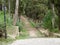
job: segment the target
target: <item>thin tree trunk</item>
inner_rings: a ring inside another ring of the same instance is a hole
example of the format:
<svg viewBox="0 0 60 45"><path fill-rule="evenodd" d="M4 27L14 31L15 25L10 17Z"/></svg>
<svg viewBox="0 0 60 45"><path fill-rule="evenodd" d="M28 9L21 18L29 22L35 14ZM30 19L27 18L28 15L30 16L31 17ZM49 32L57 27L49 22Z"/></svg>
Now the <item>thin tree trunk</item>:
<svg viewBox="0 0 60 45"><path fill-rule="evenodd" d="M8 0L9 12L9 18L11 16L10 13L10 0Z"/></svg>
<svg viewBox="0 0 60 45"><path fill-rule="evenodd" d="M18 17L18 10L19 4L19 0L16 0L16 4L15 11L15 15L13 17L13 25L17 25L16 24Z"/></svg>
<svg viewBox="0 0 60 45"><path fill-rule="evenodd" d="M7 39L7 35L6 26L6 13L5 4L5 0L4 3L4 7L3 5L4 9L4 29L5 35L5 39Z"/></svg>
<svg viewBox="0 0 60 45"><path fill-rule="evenodd" d="M3 8L4 4L3 2L5 1L3 0L2 0L2 10L4 10L4 6Z"/></svg>
<svg viewBox="0 0 60 45"><path fill-rule="evenodd" d="M53 30L55 27L55 20L56 14L55 13L54 4L51 4L52 12L53 13L52 24Z"/></svg>

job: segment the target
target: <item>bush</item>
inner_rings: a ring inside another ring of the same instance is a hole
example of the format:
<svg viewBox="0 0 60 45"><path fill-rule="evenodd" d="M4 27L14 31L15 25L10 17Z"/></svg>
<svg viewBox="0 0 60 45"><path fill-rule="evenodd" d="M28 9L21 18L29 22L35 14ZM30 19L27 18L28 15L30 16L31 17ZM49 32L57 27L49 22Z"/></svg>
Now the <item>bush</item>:
<svg viewBox="0 0 60 45"><path fill-rule="evenodd" d="M4 12L2 11L0 11L0 30L4 30ZM6 15L6 26L11 26L12 24L12 19L10 18L9 20L9 16L7 12Z"/></svg>
<svg viewBox="0 0 60 45"><path fill-rule="evenodd" d="M50 32L58 33L58 31L59 33L58 28L53 28L55 29L51 29Z"/></svg>
<svg viewBox="0 0 60 45"><path fill-rule="evenodd" d="M24 24L20 19L20 23L19 21L19 19L16 24L16 26L19 26L19 30L20 32L23 28Z"/></svg>
<svg viewBox="0 0 60 45"><path fill-rule="evenodd" d="M4 16L3 11L0 11L0 24L3 24L4 22Z"/></svg>
<svg viewBox="0 0 60 45"><path fill-rule="evenodd" d="M51 11L48 11L43 20L43 27L48 29L52 29L52 15Z"/></svg>
<svg viewBox="0 0 60 45"><path fill-rule="evenodd" d="M13 21L11 17L10 18L8 12L6 15L6 22L7 26L11 26L13 23Z"/></svg>
<svg viewBox="0 0 60 45"><path fill-rule="evenodd" d="M3 11L0 11L0 30L3 30L4 28L4 18Z"/></svg>
<svg viewBox="0 0 60 45"><path fill-rule="evenodd" d="M52 25L52 21L53 15L51 11L48 11L43 20L43 24L42 22L44 28L49 29L50 32L58 32L58 17L56 15L55 20L55 26L54 24L55 28L53 29Z"/></svg>

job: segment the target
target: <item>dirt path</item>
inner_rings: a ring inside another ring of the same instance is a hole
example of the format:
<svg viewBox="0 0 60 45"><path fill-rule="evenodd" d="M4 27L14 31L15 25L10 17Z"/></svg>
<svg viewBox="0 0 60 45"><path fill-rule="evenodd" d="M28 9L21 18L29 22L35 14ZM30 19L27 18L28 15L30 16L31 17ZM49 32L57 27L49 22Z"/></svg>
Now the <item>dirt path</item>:
<svg viewBox="0 0 60 45"><path fill-rule="evenodd" d="M60 45L60 39L56 38L58 39L52 38L34 38L32 39L26 39L22 40L24 39L14 41L11 45Z"/></svg>
<svg viewBox="0 0 60 45"><path fill-rule="evenodd" d="M29 37L37 37L37 32L36 28L33 28L30 24L27 18L23 16L21 16L22 23L23 21L24 23L24 28L26 28L29 34Z"/></svg>

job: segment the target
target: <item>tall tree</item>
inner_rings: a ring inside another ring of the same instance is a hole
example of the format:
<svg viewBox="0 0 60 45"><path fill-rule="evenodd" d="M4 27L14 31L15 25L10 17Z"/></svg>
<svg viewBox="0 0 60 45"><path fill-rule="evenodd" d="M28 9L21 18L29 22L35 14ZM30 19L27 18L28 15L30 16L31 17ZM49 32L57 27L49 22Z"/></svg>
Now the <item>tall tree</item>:
<svg viewBox="0 0 60 45"><path fill-rule="evenodd" d="M18 16L18 10L19 4L19 0L16 0L16 2L15 13L13 17L13 25L17 25L16 24Z"/></svg>
<svg viewBox="0 0 60 45"><path fill-rule="evenodd" d="M53 16L52 19L52 26L54 30L55 27L55 16L56 18L55 9L54 0L50 0L50 5Z"/></svg>
<svg viewBox="0 0 60 45"><path fill-rule="evenodd" d="M3 1L5 0L2 0L2 10L4 10L3 5L4 7L4 5Z"/></svg>
<svg viewBox="0 0 60 45"><path fill-rule="evenodd" d="M7 35L6 26L6 13L5 4L5 0L4 1L4 29L5 35L5 39L7 39Z"/></svg>
<svg viewBox="0 0 60 45"><path fill-rule="evenodd" d="M10 0L8 0L9 12L9 17L10 15Z"/></svg>

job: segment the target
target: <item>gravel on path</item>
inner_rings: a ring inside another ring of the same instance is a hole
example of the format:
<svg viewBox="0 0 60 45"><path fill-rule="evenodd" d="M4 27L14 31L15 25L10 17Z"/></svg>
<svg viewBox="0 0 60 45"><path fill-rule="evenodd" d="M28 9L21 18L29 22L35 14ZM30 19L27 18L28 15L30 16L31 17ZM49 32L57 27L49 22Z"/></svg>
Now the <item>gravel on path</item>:
<svg viewBox="0 0 60 45"><path fill-rule="evenodd" d="M33 38L31 39L26 39L22 40L24 39L14 41L11 45L60 45L60 39L58 38Z"/></svg>

